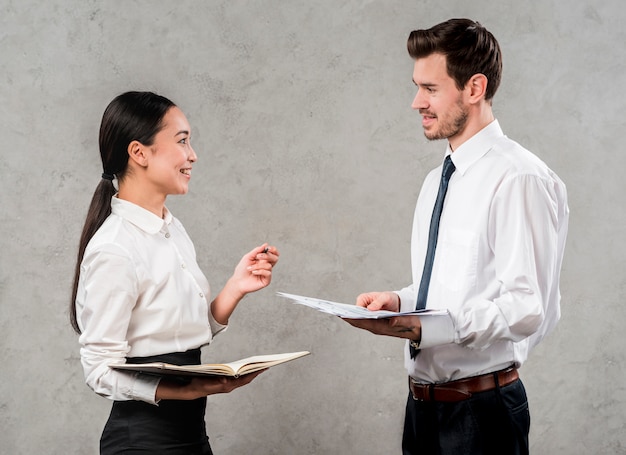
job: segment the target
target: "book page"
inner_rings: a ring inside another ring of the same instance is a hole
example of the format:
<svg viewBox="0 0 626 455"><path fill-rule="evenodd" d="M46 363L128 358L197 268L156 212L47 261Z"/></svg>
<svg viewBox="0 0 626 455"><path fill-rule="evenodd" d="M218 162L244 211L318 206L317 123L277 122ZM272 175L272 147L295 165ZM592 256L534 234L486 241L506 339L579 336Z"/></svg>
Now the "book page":
<svg viewBox="0 0 626 455"><path fill-rule="evenodd" d="M308 351L301 351L302 352L266 355L259 355L239 360L240 361L231 362L227 364L235 373L240 375L249 373L274 366L310 354Z"/></svg>
<svg viewBox="0 0 626 455"><path fill-rule="evenodd" d="M113 369L135 371L153 374L162 375L195 376L228 376L235 377L278 365L311 354L307 351L265 355L259 355L223 364L215 364L183 365L181 366L158 362L142 364L112 364L108 366Z"/></svg>

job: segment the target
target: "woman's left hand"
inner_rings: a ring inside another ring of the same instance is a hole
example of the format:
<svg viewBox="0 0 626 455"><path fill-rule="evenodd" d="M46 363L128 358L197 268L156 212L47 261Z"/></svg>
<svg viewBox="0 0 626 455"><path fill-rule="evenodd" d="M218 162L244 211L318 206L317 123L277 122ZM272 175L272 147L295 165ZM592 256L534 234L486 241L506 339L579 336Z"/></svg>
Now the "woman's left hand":
<svg viewBox="0 0 626 455"><path fill-rule="evenodd" d="M229 281L242 296L248 293L253 292L268 286L271 282L273 268L278 261L280 254L275 246L271 246L266 243L255 248L248 253L244 255L236 267L232 277Z"/></svg>
<svg viewBox="0 0 626 455"><path fill-rule="evenodd" d="M270 284L272 276L272 269L277 262L279 257L279 253L277 248L266 243L255 248L244 256L237 265L233 274L222 290L211 303L211 311L214 319L221 324L226 325L234 309L245 295L263 288Z"/></svg>

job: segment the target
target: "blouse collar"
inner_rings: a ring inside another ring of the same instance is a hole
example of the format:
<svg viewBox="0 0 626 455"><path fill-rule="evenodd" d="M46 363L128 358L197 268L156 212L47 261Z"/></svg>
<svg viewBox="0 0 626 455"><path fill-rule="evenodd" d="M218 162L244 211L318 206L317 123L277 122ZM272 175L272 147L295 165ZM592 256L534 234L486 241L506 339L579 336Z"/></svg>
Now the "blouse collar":
<svg viewBox="0 0 626 455"><path fill-rule="evenodd" d="M130 222L146 232L150 234L156 234L165 226L171 223L173 216L165 206L163 219L153 213L129 201L118 198L116 194L111 201L111 207L112 213Z"/></svg>

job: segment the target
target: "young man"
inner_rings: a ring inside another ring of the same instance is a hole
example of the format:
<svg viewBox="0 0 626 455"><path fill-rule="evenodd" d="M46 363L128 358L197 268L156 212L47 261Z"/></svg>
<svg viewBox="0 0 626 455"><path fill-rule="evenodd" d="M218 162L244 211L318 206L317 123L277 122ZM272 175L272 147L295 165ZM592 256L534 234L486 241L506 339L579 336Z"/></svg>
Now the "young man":
<svg viewBox="0 0 626 455"><path fill-rule="evenodd" d="M373 310L410 311L419 308L448 310L448 316L401 316L384 320L347 320L354 326L382 335L406 338L405 363L410 378L403 439L403 454L527 454L530 419L525 391L517 372L531 349L556 325L560 314L559 279L568 222L568 211L565 185L540 159L504 135L492 111L492 100L500 83L502 61L499 43L480 23L465 19L452 19L426 30L414 30L408 38L408 50L414 61L413 80L418 89L412 107L421 114L425 136L430 140L447 139L446 160L426 177L415 208L411 250L413 284L397 292L368 292L357 297L357 305Z"/></svg>

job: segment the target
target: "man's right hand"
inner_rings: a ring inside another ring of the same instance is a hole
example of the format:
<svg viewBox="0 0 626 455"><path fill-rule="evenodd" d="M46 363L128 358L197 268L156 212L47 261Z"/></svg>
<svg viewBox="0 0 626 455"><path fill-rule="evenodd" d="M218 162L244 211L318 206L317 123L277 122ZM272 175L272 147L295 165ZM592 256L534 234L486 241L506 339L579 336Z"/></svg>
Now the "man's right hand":
<svg viewBox="0 0 626 455"><path fill-rule="evenodd" d="M395 292L371 292L358 295L356 305L362 307L366 308L371 311L384 310L396 312L400 312L400 298Z"/></svg>

